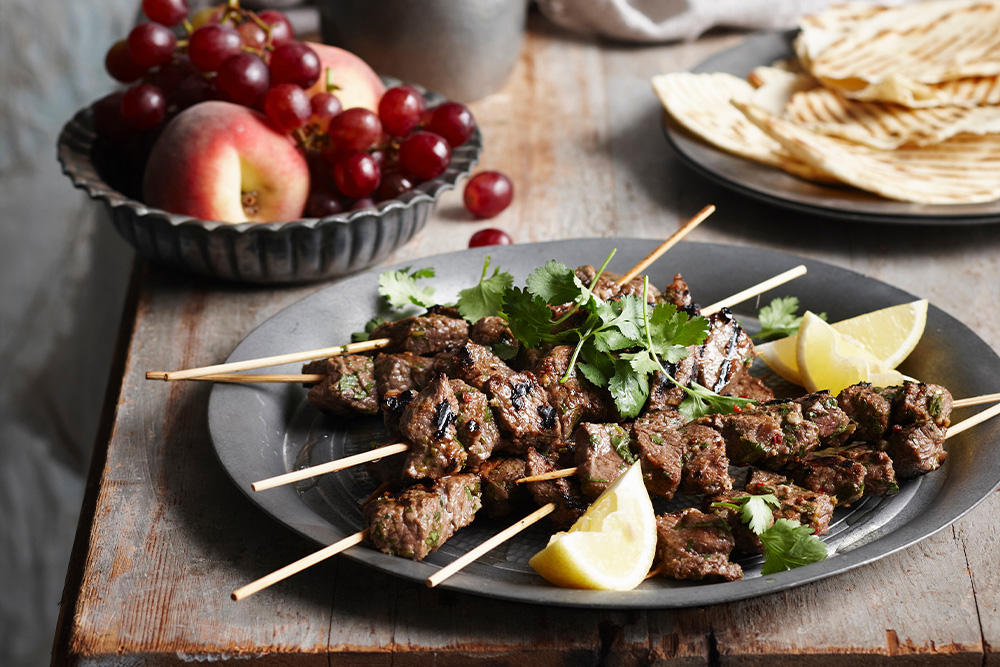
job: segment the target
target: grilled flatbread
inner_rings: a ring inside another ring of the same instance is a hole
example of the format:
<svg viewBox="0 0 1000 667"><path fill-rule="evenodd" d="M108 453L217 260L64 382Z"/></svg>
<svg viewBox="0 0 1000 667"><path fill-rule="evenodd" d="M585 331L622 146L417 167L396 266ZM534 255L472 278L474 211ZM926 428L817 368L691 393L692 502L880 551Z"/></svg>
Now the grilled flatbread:
<svg viewBox="0 0 1000 667"><path fill-rule="evenodd" d="M801 31L794 44L801 62L823 85L851 98L873 101L889 101L917 108L963 102L952 90L937 85L964 78L1000 76L1000 0L933 0L893 8L847 5L800 21Z"/></svg>
<svg viewBox="0 0 1000 667"><path fill-rule="evenodd" d="M699 74L678 72L654 76L651 81L653 89L669 115L678 125L707 142L723 150L761 163L778 167L796 175L812 180L830 181L828 176L796 159L775 140L762 131L730 104L731 100L748 101L755 90L748 82L726 73Z"/></svg>
<svg viewBox="0 0 1000 667"><path fill-rule="evenodd" d="M734 104L752 122L801 160L819 170L833 175L843 182L891 199L928 204L962 204L988 202L1000 198L1000 134L981 135L961 134L931 146L885 151L818 134L736 100Z"/></svg>

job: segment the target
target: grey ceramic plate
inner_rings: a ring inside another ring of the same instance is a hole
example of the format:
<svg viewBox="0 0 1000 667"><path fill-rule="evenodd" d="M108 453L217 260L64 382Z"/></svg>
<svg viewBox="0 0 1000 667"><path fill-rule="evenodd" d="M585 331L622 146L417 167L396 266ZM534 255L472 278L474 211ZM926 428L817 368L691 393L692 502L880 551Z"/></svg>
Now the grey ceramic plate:
<svg viewBox="0 0 1000 667"><path fill-rule="evenodd" d="M891 200L847 186L837 187L818 184L798 178L778 169L760 165L722 151L665 122L664 128L668 142L682 161L697 172L727 188L774 205L814 215L869 222L908 224L980 224L1000 222L1000 201L965 205L926 205ZM735 47L709 58L691 70L698 73L725 72L743 78L755 67L793 56L791 44L795 32L756 34Z"/></svg>
<svg viewBox="0 0 1000 667"><path fill-rule="evenodd" d="M868 498L850 510L839 510L826 541L838 554L818 563L762 579L758 562L744 562L747 578L737 582L703 585L652 579L631 592L603 592L560 589L545 582L527 566L527 559L545 544L549 530L544 521L446 581L442 587L474 594L544 604L617 608L661 608L711 604L767 594L841 573L909 546L948 525L981 501L1000 483L1000 461L990 454L1000 442L1000 421L992 421L948 440L949 458L941 470L903 485L900 494L887 499ZM319 415L307 402L305 390L299 385L216 385L209 406L209 426L217 454L231 478L257 506L294 531L324 545L361 529L359 502L375 488L361 468L325 476L300 488L286 486L255 493L249 488L252 482L364 449L373 441L385 442L380 420L337 420ZM654 285L667 285L675 272L682 272L700 303L708 304L804 262L809 273L763 298L795 294L806 308L826 312L833 321L878 308L914 300L913 296L883 283L825 264L775 252L713 244L682 243L655 264L649 274ZM328 346L346 340L377 312L376 271L371 270L322 290L279 313L250 334L231 354L232 361ZM932 306L923 340L901 369L911 376L944 384L958 397L995 392L1000 371L1000 358L968 328ZM649 239L594 239L499 247L486 250L501 267L514 273L519 284L535 268L553 257L570 266L600 263L612 247L619 250L609 268L622 273L649 253ZM389 556L363 544L347 551L344 555L403 578L420 581L507 525L479 518L421 563ZM482 269L482 248L433 257L412 263L414 267L435 266L437 293L444 300L477 281ZM749 306L735 309L747 321L755 312ZM273 372L298 372L298 365L288 365ZM959 420L974 412L975 408L956 415Z"/></svg>

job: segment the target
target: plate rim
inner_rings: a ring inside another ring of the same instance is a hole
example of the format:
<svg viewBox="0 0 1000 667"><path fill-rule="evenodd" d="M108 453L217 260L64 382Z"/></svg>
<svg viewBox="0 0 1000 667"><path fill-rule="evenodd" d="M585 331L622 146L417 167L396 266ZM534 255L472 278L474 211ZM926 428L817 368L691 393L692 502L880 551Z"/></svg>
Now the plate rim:
<svg viewBox="0 0 1000 667"><path fill-rule="evenodd" d="M503 582L474 575L476 563L437 586L444 589L505 600L567 607L615 609L669 609L730 602L783 591L843 573L910 547L946 528L973 509L1000 486L999 474L988 490L955 512L928 512L934 516L915 522L909 519L883 536L810 566L773 575L723 583L694 583L689 587L618 592L573 590L554 587L540 580L538 585ZM441 267L453 256L519 252L526 248L553 249L552 256L558 259L558 248L573 244L594 244L608 248L635 242L643 257L648 250L650 239L613 237L564 240L500 247L508 250L484 249L461 250L369 269L317 291L286 307L263 322L243 338L226 360L233 361L241 359L240 351L249 340L294 308L305 308L345 282L369 279L381 272L426 263ZM320 545L326 545L344 535L321 516L305 517L298 520L283 518L267 500L268 496L252 493L247 482L236 478L220 445L213 423L217 421L220 396L240 385L214 384L209 396L208 417L212 448L230 480L261 510L287 528ZM677 245L678 250L696 247L713 252L739 250L781 259L791 266L801 263L857 277L903 298L917 298L905 290L854 271L825 262L777 250L726 244L684 241ZM342 552L346 557L394 576L419 583L441 566L425 561L417 562L384 554L366 545L359 545ZM927 321L942 321L972 337L992 358L991 363L1000 370L1000 356L965 324L931 304ZM991 428L1000 442L1000 426L993 424ZM925 522L933 524L930 530L920 529ZM282 492L295 493L289 486ZM302 502L307 512L315 514Z"/></svg>

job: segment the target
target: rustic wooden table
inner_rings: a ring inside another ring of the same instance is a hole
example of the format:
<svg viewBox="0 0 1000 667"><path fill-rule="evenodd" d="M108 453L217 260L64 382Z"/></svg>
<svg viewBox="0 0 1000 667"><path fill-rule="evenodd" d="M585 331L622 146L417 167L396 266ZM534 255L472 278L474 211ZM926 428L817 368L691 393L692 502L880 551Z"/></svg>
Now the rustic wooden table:
<svg viewBox="0 0 1000 667"><path fill-rule="evenodd" d="M169 664L236 658L262 664L409 664L802 665L896 664L1000 665L1000 494L993 495L953 526L910 548L839 576L770 596L712 607L650 612L587 611L500 602L422 587L336 557L239 603L229 600L230 591L316 549L257 510L229 481L212 453L206 420L208 383L147 383L144 371L200 366L221 361L258 323L324 285L271 288L221 284L175 274L138 262L133 276L102 433L98 440L55 642L53 663L96 665ZM946 228L854 224L796 215L728 193L688 171L671 155L660 133L660 108L647 83L652 74L685 69L744 38L735 34L712 35L691 43L649 47L614 46L568 37L532 17L522 57L505 89L473 105L487 144L481 167L503 170L516 182L515 204L490 223L469 223L456 192L445 195L424 232L391 259L395 262L463 248L473 230L500 225L518 241L617 235L662 239L707 202L719 209L690 239L780 249L844 266L924 296L972 328L996 350L1000 350L1000 226Z"/></svg>

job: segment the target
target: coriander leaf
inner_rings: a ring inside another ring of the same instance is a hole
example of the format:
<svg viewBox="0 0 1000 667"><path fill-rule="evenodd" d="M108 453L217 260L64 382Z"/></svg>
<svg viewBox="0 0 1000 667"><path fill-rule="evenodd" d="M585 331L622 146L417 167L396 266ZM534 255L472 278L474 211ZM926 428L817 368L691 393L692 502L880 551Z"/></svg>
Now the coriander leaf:
<svg viewBox="0 0 1000 667"><path fill-rule="evenodd" d="M752 532L757 535L761 535L771 524L773 515L771 507L780 507L780 501L772 494L765 494L761 495L751 495L738 499L742 501L741 516L742 521L747 524Z"/></svg>
<svg viewBox="0 0 1000 667"><path fill-rule="evenodd" d="M707 334L709 326L708 319L701 316L690 317L684 311L678 311L673 304L658 304L653 310L649 320L651 349L658 355L670 363L676 363L689 355L688 347L702 342Z"/></svg>
<svg viewBox="0 0 1000 667"><path fill-rule="evenodd" d="M497 315L501 307L501 300L504 292L513 285L513 275L495 268L492 277L486 278L492 259L486 255L481 277L478 285L459 291L456 307L463 318L472 323L484 317Z"/></svg>
<svg viewBox="0 0 1000 667"><path fill-rule="evenodd" d="M624 353L620 354L620 358L628 360L633 370L637 373L647 375L661 370L661 366L648 349L643 351L636 353Z"/></svg>
<svg viewBox="0 0 1000 667"><path fill-rule="evenodd" d="M583 361L578 361L576 366L588 381L600 387L606 387L615 373L614 360L609 354L599 352L591 345L582 350L580 356Z"/></svg>
<svg viewBox="0 0 1000 667"><path fill-rule="evenodd" d="M418 287L417 283L418 279L434 277L434 269L429 267L409 273L409 266L399 271L388 271L380 274L378 281L378 293L387 298L391 306L395 308L403 308L412 304L428 308L435 305L433 286Z"/></svg>
<svg viewBox="0 0 1000 667"><path fill-rule="evenodd" d="M722 396L692 380L689 386L681 388L686 390L687 396L678 407L678 411L690 420L710 414L728 414L736 411L737 407L752 403L753 399L749 399L727 396ZM668 375L671 381L676 385L676 381Z"/></svg>
<svg viewBox="0 0 1000 667"><path fill-rule="evenodd" d="M639 374L634 371L629 361L618 359L614 361L615 375L610 379L608 388L612 395L622 417L629 418L637 416L644 406L649 395L648 377L644 374Z"/></svg>
<svg viewBox="0 0 1000 667"><path fill-rule="evenodd" d="M573 271L563 264L555 260L550 260L538 268L527 278L526 285L528 292L542 299L547 303L553 305L558 305L571 302L583 303L583 297L589 297L589 292Z"/></svg>
<svg viewBox="0 0 1000 667"><path fill-rule="evenodd" d="M798 297L788 296L786 297L773 299L768 305L761 308L758 315L761 331L752 338L757 341L765 341L788 336L796 334L801 324L802 317L795 315L799 307ZM821 312L818 316L826 321L826 314Z"/></svg>
<svg viewBox="0 0 1000 667"><path fill-rule="evenodd" d="M795 520L779 519L759 536L763 544L765 558L762 570L762 575L767 575L823 560L827 557L826 545L813 534L813 529Z"/></svg>
<svg viewBox="0 0 1000 667"><path fill-rule="evenodd" d="M500 314L506 320L511 331L526 347L537 347L544 337L549 334L551 326L551 311L543 299L533 295L527 291L516 287L512 287L504 291L501 300Z"/></svg>

